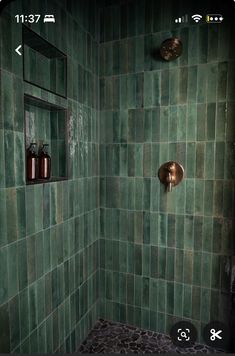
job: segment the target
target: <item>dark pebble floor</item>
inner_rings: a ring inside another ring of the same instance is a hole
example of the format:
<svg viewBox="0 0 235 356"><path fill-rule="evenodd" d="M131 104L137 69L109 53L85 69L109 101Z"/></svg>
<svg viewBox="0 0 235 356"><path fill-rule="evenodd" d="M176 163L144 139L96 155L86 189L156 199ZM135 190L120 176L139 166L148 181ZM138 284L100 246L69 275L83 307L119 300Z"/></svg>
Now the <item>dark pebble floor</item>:
<svg viewBox="0 0 235 356"><path fill-rule="evenodd" d="M95 325L84 342L79 346L78 352L83 353L166 353L170 352L183 353L216 353L217 351L205 345L196 344L189 348L181 348L174 345L169 336L162 334L137 328L132 326L100 319Z"/></svg>

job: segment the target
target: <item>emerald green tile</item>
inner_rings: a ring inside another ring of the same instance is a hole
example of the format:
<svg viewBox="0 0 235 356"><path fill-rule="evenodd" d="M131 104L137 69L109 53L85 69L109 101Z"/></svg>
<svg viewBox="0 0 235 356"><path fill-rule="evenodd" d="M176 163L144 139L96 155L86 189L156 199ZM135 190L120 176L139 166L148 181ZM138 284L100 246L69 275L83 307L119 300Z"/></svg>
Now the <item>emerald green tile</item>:
<svg viewBox="0 0 235 356"><path fill-rule="evenodd" d="M166 248L163 248L159 247L158 250L158 277L164 279L166 278Z"/></svg>
<svg viewBox="0 0 235 356"><path fill-rule="evenodd" d="M191 284L192 284L193 274L193 253L190 251L185 250L184 253L183 267L184 269L184 283Z"/></svg>
<svg viewBox="0 0 235 356"><path fill-rule="evenodd" d="M198 90L196 85L197 81L197 77L199 80L200 76L200 66L197 67L197 66L190 66L188 70L188 103L195 103L197 98L197 89ZM201 87L203 88L203 85L201 86L201 80L200 83L200 87L199 85L200 91L198 94L198 97L200 94L200 96L204 95L201 93ZM201 101L199 100L198 100L199 102ZM198 68L198 67L199 67L199 71ZM203 78L203 75L202 76Z"/></svg>
<svg viewBox="0 0 235 356"><path fill-rule="evenodd" d="M204 197L204 182L201 180L196 180L195 183L195 213L200 214L204 213L203 212L203 204L202 204Z"/></svg>
<svg viewBox="0 0 235 356"><path fill-rule="evenodd" d="M142 246L140 245L135 245L134 248L134 268L135 274L140 275L142 274Z"/></svg>
<svg viewBox="0 0 235 356"><path fill-rule="evenodd" d="M144 75L144 105L145 107L149 107L152 106L152 98L153 92L152 94L153 77L151 72L145 72Z"/></svg>
<svg viewBox="0 0 235 356"><path fill-rule="evenodd" d="M218 32L219 34L218 28L214 27L209 27L208 30L208 62L216 60L218 55Z"/></svg>
<svg viewBox="0 0 235 356"><path fill-rule="evenodd" d="M193 233L194 229L194 217L191 215L186 215L184 221L184 248L190 250L194 249L193 248L194 242L194 237Z"/></svg>
<svg viewBox="0 0 235 356"><path fill-rule="evenodd" d="M199 46L198 51L198 58L200 62L201 63L205 63L207 62L208 52L208 27L206 26L200 26L199 31L199 40L201 45Z"/></svg>
<svg viewBox="0 0 235 356"><path fill-rule="evenodd" d="M170 247L175 247L175 224L176 222L175 215L169 214L168 216L167 233L168 234L167 239L167 246Z"/></svg>
<svg viewBox="0 0 235 356"><path fill-rule="evenodd" d="M13 77L10 72L5 71L1 71L1 85L4 90L2 90L1 100L2 108L2 113L4 117L4 126L5 130L13 130L14 126L13 117L14 119L13 112L14 108L13 89Z"/></svg>
<svg viewBox="0 0 235 356"><path fill-rule="evenodd" d="M151 179L147 178L145 178L144 181L143 199L143 209L148 211L150 210L151 200L151 195L150 197L151 189Z"/></svg>
<svg viewBox="0 0 235 356"><path fill-rule="evenodd" d="M221 269L220 257L217 255L213 255L212 258L211 275L211 287L216 289L220 288L221 283L220 280L220 267Z"/></svg>
<svg viewBox="0 0 235 356"><path fill-rule="evenodd" d="M209 288L211 285L211 254L206 253L202 253L202 286Z"/></svg>
<svg viewBox="0 0 235 356"><path fill-rule="evenodd" d="M136 178L135 181L135 210L142 210L143 208L143 179L141 178Z"/></svg>
<svg viewBox="0 0 235 356"><path fill-rule="evenodd" d="M32 331L36 328L37 324L37 307L36 309L37 302L37 298L35 285L34 284L29 287L29 327L30 331Z"/></svg>
<svg viewBox="0 0 235 356"><path fill-rule="evenodd" d="M166 262L166 279L172 281L174 281L175 267L175 250L173 249L167 249Z"/></svg>
<svg viewBox="0 0 235 356"><path fill-rule="evenodd" d="M187 100L187 96L188 80L188 69L184 67L180 69L179 77L180 75L179 86L179 103L182 104L186 104Z"/></svg>
<svg viewBox="0 0 235 356"><path fill-rule="evenodd" d="M223 141L225 138L225 128L226 122L225 118L226 114L226 110L225 103L221 102L222 103L217 103L216 123L216 137L217 141Z"/></svg>
<svg viewBox="0 0 235 356"><path fill-rule="evenodd" d="M161 98L160 100L161 84L161 79L160 72L154 70L152 80L153 90L152 88L153 92L152 106L159 106L160 104Z"/></svg>
<svg viewBox="0 0 235 356"><path fill-rule="evenodd" d="M189 66L198 62L198 51L197 42L199 35L198 31L198 27L195 27L193 26L189 28L189 33L188 52L188 60Z"/></svg>
<svg viewBox="0 0 235 356"><path fill-rule="evenodd" d="M164 313L166 310L166 302L167 284L164 280L160 280L159 278L158 285L158 312L160 312Z"/></svg>
<svg viewBox="0 0 235 356"><path fill-rule="evenodd" d="M150 309L154 311L157 311L157 306L158 306L157 302L158 290L158 283L157 279L152 279L151 277L149 286L150 290L149 292L150 304Z"/></svg>
<svg viewBox="0 0 235 356"><path fill-rule="evenodd" d="M119 278L119 287L120 287L119 291L120 303L122 303L126 304L126 275L122 273L120 273Z"/></svg>
<svg viewBox="0 0 235 356"><path fill-rule="evenodd" d="M183 316L183 285L179 283L175 283L174 286L174 315L181 317Z"/></svg>
<svg viewBox="0 0 235 356"><path fill-rule="evenodd" d="M216 99L216 85L218 78L217 80L218 69L217 64L213 64L215 63L211 64L208 64L207 69L208 76L207 89L207 101L210 102L214 102Z"/></svg>
<svg viewBox="0 0 235 356"><path fill-rule="evenodd" d="M159 210L159 200L154 198L159 195L159 191L160 187L159 186L159 182L154 178L152 178L151 181L151 210L154 211L154 212Z"/></svg>
<svg viewBox="0 0 235 356"><path fill-rule="evenodd" d="M176 215L176 247L179 248L183 248L184 246L184 217L180 215Z"/></svg>
<svg viewBox="0 0 235 356"><path fill-rule="evenodd" d="M6 192L6 210L7 224L7 228L8 242L10 243L16 240L17 238L18 233L17 228L17 219L16 200L16 190L14 189L7 189Z"/></svg>
<svg viewBox="0 0 235 356"><path fill-rule="evenodd" d="M24 237L26 233L26 212L25 193L25 189L23 188L18 188L16 189L17 209L17 226L18 238L20 239Z"/></svg>
<svg viewBox="0 0 235 356"><path fill-rule="evenodd" d="M11 348L12 350L16 348L20 343L20 323L19 304L19 296L15 296L17 297L12 298L9 303L9 316L10 336L10 342Z"/></svg>
<svg viewBox="0 0 235 356"><path fill-rule="evenodd" d="M4 133L4 141L5 161L5 181L6 187L11 187L15 185L15 176L14 157L14 151L15 153L14 144L14 135L13 131L5 130ZM11 157L11 159L8 158Z"/></svg>
<svg viewBox="0 0 235 356"><path fill-rule="evenodd" d="M161 102L161 105L168 105L169 103L169 81L170 79L169 74L169 70L167 69L161 71L161 94L160 98Z"/></svg>
<svg viewBox="0 0 235 356"><path fill-rule="evenodd" d="M150 257L151 247L148 245L144 245L143 248L143 252L142 267L143 275L146 276L150 276L150 265L149 260L150 262Z"/></svg>
<svg viewBox="0 0 235 356"><path fill-rule="evenodd" d="M27 264L28 278L28 282L31 283L35 281L36 279L36 237L37 236L33 235L28 238L27 239Z"/></svg>
<svg viewBox="0 0 235 356"><path fill-rule="evenodd" d="M233 230L233 228L232 223L230 219L224 219L224 222L222 230L222 250L225 255L228 255L231 250L232 246L231 245Z"/></svg>
<svg viewBox="0 0 235 356"><path fill-rule="evenodd" d="M231 181L226 181L224 182L223 197L223 215L226 217L232 217L233 215L233 198L231 194L232 188L233 190L233 185Z"/></svg>
<svg viewBox="0 0 235 356"><path fill-rule="evenodd" d="M215 123L216 109L216 105L213 103L211 103L207 105L207 136L206 134L207 140L214 140L215 138Z"/></svg>
<svg viewBox="0 0 235 356"><path fill-rule="evenodd" d="M158 107L159 108L149 109L145 110L145 141L148 142L150 141L155 142L159 142L160 140L160 108ZM148 123L148 127L146 127L146 120ZM150 116L151 118L151 122L149 122L150 120ZM149 137L150 139L146 138Z"/></svg>
<svg viewBox="0 0 235 356"><path fill-rule="evenodd" d="M213 219L210 217L204 217L203 226L203 230L202 234L203 238L203 242L202 245L203 251L212 252L212 248L213 232Z"/></svg>
<svg viewBox="0 0 235 356"><path fill-rule="evenodd" d="M165 142L169 141L168 140L168 131L169 123L168 119L169 115L169 111L167 107L164 107L160 108L160 141Z"/></svg>
<svg viewBox="0 0 235 356"><path fill-rule="evenodd" d="M183 303L183 316L187 318L191 318L192 314L192 287L187 285L184 285Z"/></svg>
<svg viewBox="0 0 235 356"><path fill-rule="evenodd" d="M223 185L222 181L216 180L214 186L214 199L213 208L213 212L215 216L222 215L223 207Z"/></svg>
<svg viewBox="0 0 235 356"><path fill-rule="evenodd" d="M11 348L10 341L10 328L9 313L9 309L8 304L5 304L1 306L0 311L0 321L1 319L0 328L0 336L1 334L0 341L0 346L1 352L5 353L9 353Z"/></svg>
<svg viewBox="0 0 235 356"><path fill-rule="evenodd" d="M150 321L150 314L149 309L142 309L141 312L141 327L148 330L149 329Z"/></svg>
<svg viewBox="0 0 235 356"><path fill-rule="evenodd" d="M170 282L167 282L167 313L173 315L174 311L174 283Z"/></svg>
<svg viewBox="0 0 235 356"><path fill-rule="evenodd" d="M202 288L201 291L201 320L206 323L208 323L210 319L210 309L209 311L208 306L210 302L210 290L206 288Z"/></svg>
<svg viewBox="0 0 235 356"><path fill-rule="evenodd" d="M1 257L0 261L1 265L0 272L1 270L1 282L2 280L1 287L1 296L0 300L1 304L3 304L7 301L9 292L9 287L11 287L12 286L8 286L8 274L7 255L7 250L3 248L4 249L0 249L0 253ZM13 282L13 286L14 288L14 284ZM11 292L11 289L10 290Z"/></svg>
<svg viewBox="0 0 235 356"><path fill-rule="evenodd" d="M165 214L159 214L158 220L159 218L158 227L159 229L158 234L159 238L158 239L159 246L166 246L167 240L167 215Z"/></svg>
<svg viewBox="0 0 235 356"><path fill-rule="evenodd" d="M202 269L201 265L202 263L202 256L201 252L196 252L194 253L193 266L193 284L196 285L200 286L201 285Z"/></svg>
<svg viewBox="0 0 235 356"><path fill-rule="evenodd" d="M178 114L177 131L177 141L185 141L186 139L186 107L184 106L178 106Z"/></svg>
<svg viewBox="0 0 235 356"><path fill-rule="evenodd" d="M14 134L14 147L15 153L14 151L15 163L15 184L16 186L20 186L24 184L25 180L25 170L24 151L25 153L24 146L24 141L23 134L18 132Z"/></svg>
<svg viewBox="0 0 235 356"><path fill-rule="evenodd" d="M5 159L4 142L4 131L2 130L0 130L0 148L0 168L2 173L0 179L0 188L5 187Z"/></svg>
<svg viewBox="0 0 235 356"><path fill-rule="evenodd" d="M200 85L198 85L197 94L197 101L202 103L206 101L206 96L207 80L208 70L206 65L199 65L198 68L198 83L200 83Z"/></svg>
<svg viewBox="0 0 235 356"><path fill-rule="evenodd" d="M8 262L8 297L10 297L14 296L18 293L19 289L18 272L18 261L17 256L18 258L17 247L17 243L15 243L8 246L8 254L7 258Z"/></svg>
<svg viewBox="0 0 235 356"><path fill-rule="evenodd" d="M201 296L201 288L199 287L193 286L192 289L192 318L198 320L200 320L200 314Z"/></svg>
<svg viewBox="0 0 235 356"><path fill-rule="evenodd" d="M143 243L145 244L149 244L150 242L150 213L145 212L143 216Z"/></svg>
<svg viewBox="0 0 235 356"><path fill-rule="evenodd" d="M150 257L151 271L150 271L152 279L153 278L158 278L158 248L154 246L151 246L151 253Z"/></svg>
<svg viewBox="0 0 235 356"><path fill-rule="evenodd" d="M173 105L179 104L179 74L180 74L177 68L173 70L170 70L170 84L169 88L170 92L169 94L170 100L170 104Z"/></svg>
<svg viewBox="0 0 235 356"><path fill-rule="evenodd" d="M165 328L166 320L166 314L164 313L158 313L157 316L157 330L159 330L159 332L164 333L165 333L166 327Z"/></svg>
<svg viewBox="0 0 235 356"><path fill-rule="evenodd" d="M185 212L189 214L195 213L194 212L194 205L195 191L195 187L194 180L190 180L192 179L186 181L186 201Z"/></svg>

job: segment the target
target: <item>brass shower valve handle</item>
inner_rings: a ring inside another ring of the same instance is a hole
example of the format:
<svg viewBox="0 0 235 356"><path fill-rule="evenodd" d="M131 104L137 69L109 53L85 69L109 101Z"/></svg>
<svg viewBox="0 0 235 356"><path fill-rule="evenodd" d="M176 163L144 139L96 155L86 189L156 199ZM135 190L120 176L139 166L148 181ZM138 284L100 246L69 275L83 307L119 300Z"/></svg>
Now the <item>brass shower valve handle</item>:
<svg viewBox="0 0 235 356"><path fill-rule="evenodd" d="M182 181L184 174L184 170L182 166L178 163L173 161L171 161L163 164L160 168L158 174L160 181L165 185L166 189L167 192L171 192L173 187L177 185Z"/></svg>

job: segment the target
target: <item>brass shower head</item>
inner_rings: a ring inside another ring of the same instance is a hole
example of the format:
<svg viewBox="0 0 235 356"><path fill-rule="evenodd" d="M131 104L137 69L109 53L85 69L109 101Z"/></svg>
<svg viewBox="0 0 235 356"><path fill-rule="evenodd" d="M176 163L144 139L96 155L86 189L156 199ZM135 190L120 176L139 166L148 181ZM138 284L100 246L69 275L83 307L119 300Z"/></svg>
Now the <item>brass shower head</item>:
<svg viewBox="0 0 235 356"><path fill-rule="evenodd" d="M161 45L160 49L160 53L162 58L167 61L171 61L176 59L182 54L183 46L181 41L177 38L168 38L170 39L166 39Z"/></svg>

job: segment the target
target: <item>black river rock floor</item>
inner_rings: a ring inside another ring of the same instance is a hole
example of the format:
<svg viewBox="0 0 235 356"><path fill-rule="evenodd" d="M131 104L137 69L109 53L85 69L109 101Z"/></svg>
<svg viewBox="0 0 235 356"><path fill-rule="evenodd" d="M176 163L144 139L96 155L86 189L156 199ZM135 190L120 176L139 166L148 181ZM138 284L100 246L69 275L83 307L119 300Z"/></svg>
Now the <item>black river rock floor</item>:
<svg viewBox="0 0 235 356"><path fill-rule="evenodd" d="M169 336L151 331L145 330L125 324L100 319L95 325L84 342L79 346L78 352L83 353L166 353L170 352L183 353L216 353L217 351L206 345L196 344L191 347L183 348L178 347L173 344Z"/></svg>

